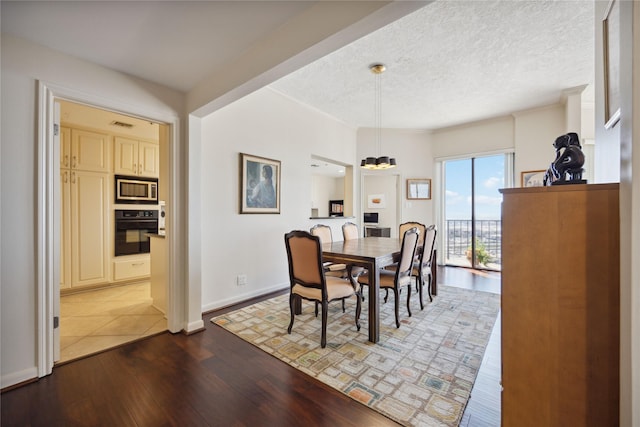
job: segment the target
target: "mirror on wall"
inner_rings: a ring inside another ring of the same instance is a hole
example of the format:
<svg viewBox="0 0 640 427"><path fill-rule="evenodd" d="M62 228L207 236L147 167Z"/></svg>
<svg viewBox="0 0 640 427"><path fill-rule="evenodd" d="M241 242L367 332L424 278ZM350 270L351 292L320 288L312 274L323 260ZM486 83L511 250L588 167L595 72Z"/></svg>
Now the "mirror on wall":
<svg viewBox="0 0 640 427"><path fill-rule="evenodd" d="M338 162L314 156L310 158L311 188L311 207L310 218L322 218L346 216L350 211L351 201L347 200L345 210L345 199L350 199L350 196L344 196L349 193L345 188L346 176L351 167Z"/></svg>

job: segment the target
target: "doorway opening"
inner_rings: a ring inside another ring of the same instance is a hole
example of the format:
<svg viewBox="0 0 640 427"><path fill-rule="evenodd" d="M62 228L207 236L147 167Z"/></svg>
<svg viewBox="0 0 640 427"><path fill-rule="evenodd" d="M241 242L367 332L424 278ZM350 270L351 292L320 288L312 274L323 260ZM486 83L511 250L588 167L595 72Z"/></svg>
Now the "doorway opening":
<svg viewBox="0 0 640 427"><path fill-rule="evenodd" d="M363 225L362 236L393 237L398 237L398 227L402 216L400 194L401 196L400 183L401 183L400 176L396 174L368 174L362 176L361 195L361 222ZM371 217L375 217L375 222L371 222ZM367 214L367 220L363 217Z"/></svg>
<svg viewBox="0 0 640 427"><path fill-rule="evenodd" d="M512 183L512 170L513 154L501 154L444 160L442 170L445 194L441 208L443 212L443 257L445 265L499 271L501 270L501 211L502 195L498 190Z"/></svg>
<svg viewBox="0 0 640 427"><path fill-rule="evenodd" d="M166 330L167 322L165 315L166 288L158 291L164 294L154 298L151 277L152 262L150 228L136 234L130 230L120 233L117 226L119 212L146 213L139 221L155 221L157 235L158 197L166 197L167 172L164 168L167 142L160 137L167 125L57 98L55 102L57 132L54 132L54 144L59 152L58 173L60 177L53 217L59 218L59 283L59 333L54 346L54 362L65 362ZM154 201L122 200L116 197L116 177L127 177L129 182L154 182ZM117 249L128 240L145 250L122 252ZM167 260L157 258L154 262L164 264ZM161 282L168 283L163 276Z"/></svg>

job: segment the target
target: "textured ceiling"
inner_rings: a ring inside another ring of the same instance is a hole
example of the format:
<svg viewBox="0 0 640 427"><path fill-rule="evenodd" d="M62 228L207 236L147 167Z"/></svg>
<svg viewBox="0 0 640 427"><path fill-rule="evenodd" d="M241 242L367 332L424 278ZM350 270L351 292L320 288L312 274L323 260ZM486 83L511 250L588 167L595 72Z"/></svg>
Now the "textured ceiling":
<svg viewBox="0 0 640 427"><path fill-rule="evenodd" d="M383 62L388 69L382 76L382 126L388 128L434 129L502 115L521 110L555 103L560 100L563 90L594 83L594 6L592 1L437 1L271 84L274 89L357 127L374 127L374 76L369 70L370 63ZM590 87L585 93L586 101L593 101L593 91Z"/></svg>
<svg viewBox="0 0 640 427"><path fill-rule="evenodd" d="M373 127L374 78L367 67L374 62L385 62L388 70L382 77L382 126L394 128L435 129L558 102L563 90L592 83L594 76L594 6L592 0L574 1L456 1L439 0L307 66L272 84L272 88L356 127ZM296 16L313 7L314 1L84 1L4 1L0 2L2 31L143 79L186 92ZM593 89L586 89L587 98L593 98Z"/></svg>

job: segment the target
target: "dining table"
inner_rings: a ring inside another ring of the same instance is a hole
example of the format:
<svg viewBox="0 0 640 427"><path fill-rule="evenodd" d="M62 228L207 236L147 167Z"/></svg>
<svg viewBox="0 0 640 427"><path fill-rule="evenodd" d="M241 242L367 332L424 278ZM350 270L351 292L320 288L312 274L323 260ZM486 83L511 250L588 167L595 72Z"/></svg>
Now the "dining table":
<svg viewBox="0 0 640 427"><path fill-rule="evenodd" d="M368 298L368 315L369 335L368 340L373 343L378 343L380 334L380 304L379 292L380 270L399 261L401 249L401 242L398 238L378 237L364 237L342 241L337 241L322 244L322 256L324 261L363 267L367 270L369 287ZM432 285L433 296L438 292L434 284L438 281L435 274L436 261L432 259Z"/></svg>
<svg viewBox="0 0 640 427"><path fill-rule="evenodd" d="M380 316L379 295L380 270L398 261L401 249L401 243L398 238L375 237L365 237L356 239L326 243L322 245L322 253L323 261L358 266L365 268L369 277L368 307L369 341L376 344L379 340L379 320Z"/></svg>

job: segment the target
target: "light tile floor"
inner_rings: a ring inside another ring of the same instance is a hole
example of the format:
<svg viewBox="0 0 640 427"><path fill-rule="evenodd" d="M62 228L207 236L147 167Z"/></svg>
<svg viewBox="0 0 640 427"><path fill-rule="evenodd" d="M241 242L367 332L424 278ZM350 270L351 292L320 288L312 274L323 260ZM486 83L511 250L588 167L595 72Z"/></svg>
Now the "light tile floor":
<svg viewBox="0 0 640 427"><path fill-rule="evenodd" d="M75 359L151 335L167 330L167 323L163 313L152 306L152 300L150 296L150 282L140 283L61 296L60 301L60 338L61 356L59 362L64 362Z"/></svg>

